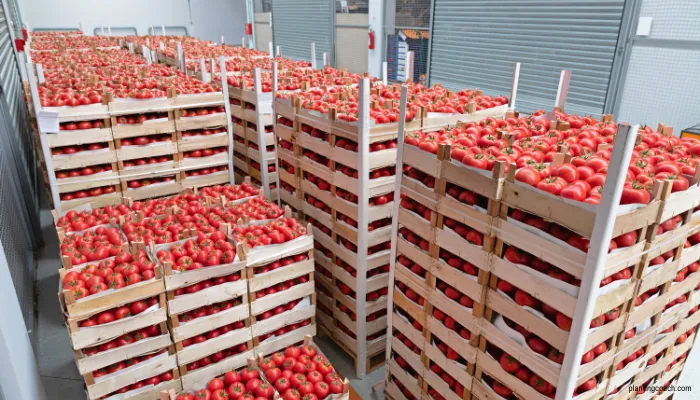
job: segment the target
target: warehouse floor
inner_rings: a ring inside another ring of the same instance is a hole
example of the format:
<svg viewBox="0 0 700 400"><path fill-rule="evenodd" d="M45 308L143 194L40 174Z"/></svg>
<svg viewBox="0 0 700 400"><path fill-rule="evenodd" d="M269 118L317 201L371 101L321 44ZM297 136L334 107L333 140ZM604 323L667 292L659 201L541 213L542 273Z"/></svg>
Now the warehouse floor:
<svg viewBox="0 0 700 400"><path fill-rule="evenodd" d="M38 266L36 288L38 295L37 301L38 315L38 346L37 355L40 371L49 400L65 400L82 399L86 398L83 386L83 380L76 367L67 332L61 316L61 311L57 299L59 259L58 239L52 224L52 218L49 210L42 210L41 217L43 235L46 245L38 252ZM353 389L364 399L384 400L383 393L372 394L373 386L382 381L384 377L384 368L376 370L363 380L356 379L352 359L340 350L330 339L322 338L317 342L339 372L350 379Z"/></svg>
<svg viewBox="0 0 700 400"><path fill-rule="evenodd" d="M50 211L43 210L41 216L43 233L46 246L39 251L36 289L38 294L37 302L38 312L38 349L37 354L40 371L49 400L61 400L84 399L83 381L75 365L70 344L56 296L58 285L58 241L52 223ZM373 394L373 387L384 379L384 369L380 368L367 376L364 380L356 379L352 359L342 351L328 338L322 338L317 341L322 349L340 373L350 379L352 386L362 399L384 400L383 392ZM690 392L676 393L673 400L700 400L700 383L693 380L700 376L700 350L695 350L690 356L679 384L692 386Z"/></svg>

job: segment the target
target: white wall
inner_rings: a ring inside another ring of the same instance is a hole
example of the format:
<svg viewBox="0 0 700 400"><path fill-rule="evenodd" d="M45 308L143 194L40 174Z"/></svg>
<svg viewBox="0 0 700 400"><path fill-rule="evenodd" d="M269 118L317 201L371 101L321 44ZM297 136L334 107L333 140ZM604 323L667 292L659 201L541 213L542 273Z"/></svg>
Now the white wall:
<svg viewBox="0 0 700 400"><path fill-rule="evenodd" d="M384 24L385 0L371 0L369 3L369 22L370 28L375 32L375 46L374 50L368 50L368 70L372 76L382 78L382 64L384 60L385 41L384 28ZM369 39L367 35L365 43L368 43Z"/></svg>
<svg viewBox="0 0 700 400"><path fill-rule="evenodd" d="M188 0L63 0L59 1L51 0L19 0L20 9L23 20L30 31L35 28L78 28L81 21L86 34L92 34L94 29L103 26L126 27L135 27L139 35L146 35L150 26L186 26L190 35L195 34L190 18Z"/></svg>
<svg viewBox="0 0 700 400"><path fill-rule="evenodd" d="M247 21L246 12L246 0L191 0L192 18L196 32L195 36L220 43L220 37L224 34L226 43L233 44L241 44L241 38L245 36L245 25Z"/></svg>

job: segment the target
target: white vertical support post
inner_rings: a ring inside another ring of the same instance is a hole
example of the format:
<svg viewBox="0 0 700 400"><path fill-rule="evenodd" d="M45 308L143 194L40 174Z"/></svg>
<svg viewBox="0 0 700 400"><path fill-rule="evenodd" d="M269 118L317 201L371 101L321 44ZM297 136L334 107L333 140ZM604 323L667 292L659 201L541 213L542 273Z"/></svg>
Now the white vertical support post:
<svg viewBox="0 0 700 400"><path fill-rule="evenodd" d="M146 45L142 45L142 53L146 60L147 65L151 65L152 63L151 55L150 51Z"/></svg>
<svg viewBox="0 0 700 400"><path fill-rule="evenodd" d="M388 64L385 60L382 64L382 81L385 86L387 85L388 79Z"/></svg>
<svg viewBox="0 0 700 400"><path fill-rule="evenodd" d="M557 91L554 107L563 110L565 105L568 94L569 87L571 75L572 70L562 70L560 75L560 79Z"/></svg>
<svg viewBox="0 0 700 400"><path fill-rule="evenodd" d="M82 20L80 23L79 21L79 26L80 32L83 32L84 34L84 30Z"/></svg>
<svg viewBox="0 0 700 400"><path fill-rule="evenodd" d="M36 72L37 76L38 84L43 84L45 81L45 77L42 64L38 63L40 64L36 64Z"/></svg>
<svg viewBox="0 0 700 400"><path fill-rule="evenodd" d="M393 311L393 295L395 266L397 255L398 219L400 202L401 186L403 171L403 155L405 132L405 125L408 91L408 87L402 84L401 88L399 122L397 138L397 152L394 195L391 242L391 247L389 279L389 286L387 304L387 325L386 362L387 366L391 356L391 343L393 335L392 321ZM385 381L389 376L389 372L387 367Z"/></svg>
<svg viewBox="0 0 700 400"><path fill-rule="evenodd" d="M246 37L242 37L241 39L242 47L245 48L246 48Z"/></svg>
<svg viewBox="0 0 700 400"><path fill-rule="evenodd" d="M185 57L183 49L182 44L179 40L177 46L178 66L178 67L181 71L185 72Z"/></svg>
<svg viewBox="0 0 700 400"><path fill-rule="evenodd" d="M277 57L281 57L281 48L280 46L276 46L276 50L275 55Z"/></svg>
<svg viewBox="0 0 700 400"><path fill-rule="evenodd" d="M164 25L161 25L162 31L162 35L165 36L166 36L166 30Z"/></svg>
<svg viewBox="0 0 700 400"><path fill-rule="evenodd" d="M311 63L312 69L316 69L317 65L316 64L316 47L315 42L312 42L311 45Z"/></svg>
<svg viewBox="0 0 700 400"><path fill-rule="evenodd" d="M414 60L415 54L412 50L407 53L406 60L406 82L412 82L413 80L414 66Z"/></svg>
<svg viewBox="0 0 700 400"><path fill-rule="evenodd" d="M110 36L112 36L111 27L112 26L108 26L108 36L112 37Z"/></svg>
<svg viewBox="0 0 700 400"><path fill-rule="evenodd" d="M154 25L151 25L151 27L150 34L154 36L156 35L156 31L155 30Z"/></svg>
<svg viewBox="0 0 700 400"><path fill-rule="evenodd" d="M164 43L161 41L159 41L159 50L162 51L164 50Z"/></svg>
<svg viewBox="0 0 700 400"><path fill-rule="evenodd" d="M356 337L357 348L356 373L359 379L363 379L366 374L367 346L366 331L366 290L368 243L369 181L369 160L370 118L369 114L370 90L369 78L364 78L360 81L359 90L358 145L358 217L357 222L358 226L357 247L357 264L356 311L357 328Z"/></svg>
<svg viewBox="0 0 700 400"><path fill-rule="evenodd" d="M324 69L329 66L329 56L327 52L324 52L323 55L323 65Z"/></svg>
<svg viewBox="0 0 700 400"><path fill-rule="evenodd" d="M618 125L618 130L616 136L610 163L610 169L603 187L603 193L597 211L588 253L587 253L583 276L573 318L556 394L556 400L571 399L576 386L577 377L580 367L590 323L592 318L599 290L599 283L604 274L604 268L621 195L639 126Z"/></svg>
<svg viewBox="0 0 700 400"><path fill-rule="evenodd" d="M221 45L225 45L225 36L223 35L221 35Z"/></svg>
<svg viewBox="0 0 700 400"><path fill-rule="evenodd" d="M269 42L269 56L270 58L274 58L274 52L273 43L271 42Z"/></svg>
<svg viewBox="0 0 700 400"><path fill-rule="evenodd" d="M256 121L258 146L260 157L259 163L261 180L266 198L270 199L271 194L270 191L268 167L267 154L267 148L265 138L265 127L263 123L262 109L261 105L263 92L262 93L261 76L261 68L254 68L254 84L256 100Z"/></svg>
<svg viewBox="0 0 700 400"><path fill-rule="evenodd" d="M273 119L272 117L273 124L277 124L277 115L275 109L275 100L278 87L278 62L272 62L272 113ZM275 171L277 171L276 186L278 194L277 199L278 206L281 206L280 185L279 161L279 157L275 157ZM277 137L275 134L274 139L274 149L276 156L278 151L277 144Z"/></svg>
<svg viewBox="0 0 700 400"><path fill-rule="evenodd" d="M225 56L220 56L219 60L220 66L220 76L222 89L224 100L224 105L227 121L228 143L228 159L229 177L231 185L235 184L233 159L234 145L230 108L228 87L227 80ZM210 59L211 65L211 76L214 77L214 59Z"/></svg>
<svg viewBox="0 0 700 400"><path fill-rule="evenodd" d="M509 110L515 110L517 91L519 82L519 78L521 63L517 62L519 63L515 63L512 84L511 91L510 95Z"/></svg>
<svg viewBox="0 0 700 400"><path fill-rule="evenodd" d="M39 135L42 149L44 156L51 195L55 209L59 215L62 215L62 210L60 196L57 187L57 181L52 161L52 157L46 136L46 132L40 131ZM30 86L31 95L35 113L38 118L42 108L38 91L37 81L31 69L31 64L27 64L27 74Z"/></svg>
<svg viewBox="0 0 700 400"><path fill-rule="evenodd" d="M213 68L211 71L211 75L208 74L206 70L206 66L204 58L200 58L200 77L202 81L207 82L211 82L210 76L213 76L214 72ZM222 82L222 84L226 84L226 82Z"/></svg>
<svg viewBox="0 0 700 400"><path fill-rule="evenodd" d="M152 62L158 62L158 58L157 51L155 50L149 50L151 57Z"/></svg>

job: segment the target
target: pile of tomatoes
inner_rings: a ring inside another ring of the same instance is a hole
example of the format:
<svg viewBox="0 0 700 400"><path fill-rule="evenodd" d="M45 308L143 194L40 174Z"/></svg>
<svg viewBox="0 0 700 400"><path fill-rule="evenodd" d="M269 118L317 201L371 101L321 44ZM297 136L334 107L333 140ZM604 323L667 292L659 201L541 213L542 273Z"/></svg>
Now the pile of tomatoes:
<svg viewBox="0 0 700 400"><path fill-rule="evenodd" d="M292 256L284 257L278 260L264 265L254 267L254 274L256 275L265 273L296 263L304 261L308 259L308 253L303 253Z"/></svg>
<svg viewBox="0 0 700 400"><path fill-rule="evenodd" d="M207 167L193 170L189 170L184 172L186 177L200 176L204 175L204 176L219 172L228 171L228 165L222 165L220 166Z"/></svg>
<svg viewBox="0 0 700 400"><path fill-rule="evenodd" d="M258 341L262 342L274 336L279 337L305 326L309 326L311 323L311 319L305 319L305 320L286 325L274 331L258 336Z"/></svg>
<svg viewBox="0 0 700 400"><path fill-rule="evenodd" d="M136 167L137 166L143 166L156 164L169 162L173 161L173 157L171 156L163 156L143 158L136 159L123 161L124 168Z"/></svg>
<svg viewBox="0 0 700 400"><path fill-rule="evenodd" d="M251 366L237 371L232 371L226 372L223 376L214 378L208 382L206 387L193 393L183 392L177 395L176 400L224 400L228 399L237 400L256 400L273 399L274 390L270 384L263 382L259 372L254 366Z"/></svg>
<svg viewBox="0 0 700 400"><path fill-rule="evenodd" d="M83 152L90 151L97 151L109 148L109 144L105 142L103 143L94 143L82 145L72 145L52 148L51 151L52 156L63 155L70 155Z"/></svg>
<svg viewBox="0 0 700 400"><path fill-rule="evenodd" d="M247 245L251 248L274 244L282 244L300 237L307 234L306 228L295 219L283 217L262 225L250 225L246 227L239 226L235 228L233 236L237 243L243 243Z"/></svg>
<svg viewBox="0 0 700 400"><path fill-rule="evenodd" d="M194 158L209 157L218 154L223 153L228 151L228 148L224 146L225 147L219 147L195 150L183 153L184 158Z"/></svg>
<svg viewBox="0 0 700 400"><path fill-rule="evenodd" d="M142 380L109 394L104 398L108 398L115 395L125 393L130 391L139 389L149 385L153 385L154 386L160 384L161 382L165 382L173 380L173 373L169 371L156 376ZM121 367L121 364L118 365Z"/></svg>
<svg viewBox="0 0 700 400"><path fill-rule="evenodd" d="M62 255L70 257L72 265L75 266L89 262L96 262L107 258L116 256L123 252L121 247L124 243L122 236L118 229L99 226L93 231L86 231L82 233L77 233L66 236L61 243L60 247Z"/></svg>
<svg viewBox="0 0 700 400"><path fill-rule="evenodd" d="M235 282L240 280L241 276L240 272L236 272L228 275L212 278L199 282L192 284L188 286L176 289L174 294L176 298L177 297L186 294L192 294L211 287L220 285L229 282Z"/></svg>
<svg viewBox="0 0 700 400"><path fill-rule="evenodd" d="M120 139L121 146L143 146L156 143L172 141L172 134L159 134L157 135L151 135Z"/></svg>
<svg viewBox="0 0 700 400"><path fill-rule="evenodd" d="M114 185L105 186L97 187L87 190L81 190L73 192L69 192L60 194L60 199L63 201L68 201L72 200L98 196L115 193L117 189Z"/></svg>
<svg viewBox="0 0 700 400"><path fill-rule="evenodd" d="M55 174L57 179L61 179L77 177L82 176L88 176L104 172L112 172L114 171L111 164L104 164L102 165L97 165L79 168L64 170L56 171ZM126 167L126 161L125 164Z"/></svg>
<svg viewBox="0 0 700 400"><path fill-rule="evenodd" d="M337 374L330 362L313 347L308 345L298 347L293 346L260 361L258 365L263 374L265 381L269 382L284 400L314 399L319 400L325 399L330 395L340 394L344 392L344 385L341 379Z"/></svg>
<svg viewBox="0 0 700 400"><path fill-rule="evenodd" d="M120 116L116 118L117 124L123 124L127 125L142 124L147 121L155 120L164 118L167 119L169 114L166 112L152 112L154 113L136 114L132 115Z"/></svg>
<svg viewBox="0 0 700 400"><path fill-rule="evenodd" d="M68 211L64 216L58 218L56 225L57 228L62 228L66 233L83 231L98 225L105 225L110 223L121 216L126 215L130 212L129 208L123 204L115 206L110 205L90 211L82 211L80 212L73 210Z"/></svg>
<svg viewBox="0 0 700 400"><path fill-rule="evenodd" d="M64 290L72 290L74 298L78 299L110 289L118 289L136 284L142 281L147 281L155 277L155 263L149 260L144 251L140 250L137 254L121 252L113 258L102 260L97 265L91 264L78 271L73 269L62 278L62 286Z"/></svg>
<svg viewBox="0 0 700 400"><path fill-rule="evenodd" d="M199 307L195 309L178 315L179 323L185 323L204 317L214 315L242 304L241 298L236 298L205 306Z"/></svg>
<svg viewBox="0 0 700 400"><path fill-rule="evenodd" d="M236 256L236 252L234 244L226 240L225 234L220 231L215 231L210 236L199 240L187 239L184 244L175 244L171 246L166 250L157 250L156 257L161 264L168 263L172 265L173 270L182 271L189 271L202 268L234 263Z"/></svg>
<svg viewBox="0 0 700 400"><path fill-rule="evenodd" d="M219 128L206 129L196 130L190 130L181 132L183 138L189 137L206 136L223 133L227 132L226 128L223 127Z"/></svg>
<svg viewBox="0 0 700 400"><path fill-rule="evenodd" d="M212 186L200 189L199 193L202 198L211 197L216 197L225 196L227 200L233 201L240 200L249 197L259 195L259 189L245 182L239 185L231 185L229 184Z"/></svg>
<svg viewBox="0 0 700 400"><path fill-rule="evenodd" d="M104 120L96 120L92 121L70 122L59 123L59 130L66 131L80 130L95 129L99 129L104 128Z"/></svg>

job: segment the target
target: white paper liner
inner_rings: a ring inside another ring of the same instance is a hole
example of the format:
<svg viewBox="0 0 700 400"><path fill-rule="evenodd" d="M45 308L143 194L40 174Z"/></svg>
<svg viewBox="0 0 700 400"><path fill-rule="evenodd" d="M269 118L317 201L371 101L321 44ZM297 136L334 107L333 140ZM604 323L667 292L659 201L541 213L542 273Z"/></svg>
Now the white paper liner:
<svg viewBox="0 0 700 400"><path fill-rule="evenodd" d="M519 344L533 355L547 362L551 365L557 368L561 368L561 365L547 358L531 349L527 343L527 339L521 334L517 331L509 327L501 315L497 315L497 316L493 323L495 327L505 334L510 338Z"/></svg>
<svg viewBox="0 0 700 400"><path fill-rule="evenodd" d="M163 359L167 358L170 356L167 351L166 352L159 354L152 358L148 360L142 361L138 363L110 374L105 375L94 379L95 383L98 383L106 380L111 379L128 372L141 367L146 363L150 363ZM162 350L160 349L146 354L152 354Z"/></svg>

